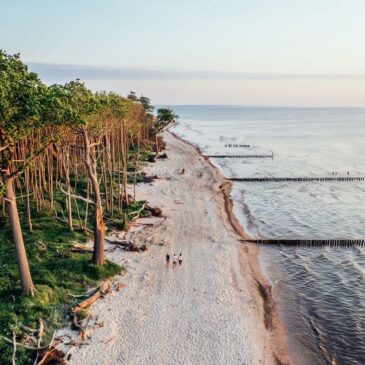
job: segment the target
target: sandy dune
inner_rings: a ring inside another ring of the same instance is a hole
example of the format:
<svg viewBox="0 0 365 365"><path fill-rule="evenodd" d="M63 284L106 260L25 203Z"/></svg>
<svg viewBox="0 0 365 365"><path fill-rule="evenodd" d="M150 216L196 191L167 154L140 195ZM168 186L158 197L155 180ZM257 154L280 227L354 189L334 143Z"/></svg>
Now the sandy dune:
<svg viewBox="0 0 365 365"><path fill-rule="evenodd" d="M91 331L91 339L87 340L90 345L72 349L70 364L200 364L249 364L275 364L272 354L271 333L265 329L263 322L263 306L249 267L249 249L240 243L229 222L224 207L224 200L220 187L223 181L217 170L204 160L193 147L165 132L168 159L149 165L148 173L157 174L160 178L151 185L139 185L136 199L147 199L151 205L162 207L166 219L159 219L158 224L134 231L131 235L136 239L151 244L150 249L143 253L126 253L120 250L108 254L108 258L125 266L128 274L116 279L125 282L125 289L110 294L92 307L91 313L98 317L98 322L104 322L104 327ZM167 252L185 255L183 265L175 269L167 267L164 260Z"/></svg>

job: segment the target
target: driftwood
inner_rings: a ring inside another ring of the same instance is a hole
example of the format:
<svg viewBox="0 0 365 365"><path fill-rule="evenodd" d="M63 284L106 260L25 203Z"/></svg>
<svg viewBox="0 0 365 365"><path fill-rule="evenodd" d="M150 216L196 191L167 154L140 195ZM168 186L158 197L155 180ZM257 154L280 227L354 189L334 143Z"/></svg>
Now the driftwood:
<svg viewBox="0 0 365 365"><path fill-rule="evenodd" d="M51 347L44 351L40 360L37 364L38 365L65 365L67 364L65 360L64 359L65 354L61 351L54 347Z"/></svg>
<svg viewBox="0 0 365 365"><path fill-rule="evenodd" d="M41 317L39 320L39 326L38 335L37 346L40 347L41 345L43 335L44 331L44 323Z"/></svg>
<svg viewBox="0 0 365 365"><path fill-rule="evenodd" d="M89 253L93 253L93 247L90 247L82 244L76 243L72 245L72 249L71 250L72 252Z"/></svg>
<svg viewBox="0 0 365 365"><path fill-rule="evenodd" d="M52 347L54 341L55 333L55 331L53 335L51 341L49 345L44 347L35 347L27 345L22 343L16 342L16 335L13 331L13 335L12 340L11 340L4 336L0 336L4 341L12 345L13 345L13 349L12 364L15 364L16 358L15 360L16 350L18 346L19 346L32 351L36 351L38 357L39 352L42 352L41 360L36 364L39 365L45 365L49 362L45 360L45 355ZM62 365L67 363L64 362L52 362L52 364Z"/></svg>
<svg viewBox="0 0 365 365"><path fill-rule="evenodd" d="M142 182L148 183L152 183L154 180L160 178L156 175L147 175L145 176L144 177L144 181Z"/></svg>
<svg viewBox="0 0 365 365"><path fill-rule="evenodd" d="M64 354L63 352L56 349L57 348L53 346L55 340L55 336L56 332L54 332L51 340L49 344L46 348L44 348L42 353L41 354L39 362L35 362L36 365L44 365L48 364L57 365L63 365L67 363L64 360ZM40 331L41 333L41 327L40 329L39 333ZM38 353L37 356L38 358Z"/></svg>
<svg viewBox="0 0 365 365"><path fill-rule="evenodd" d="M40 348L41 346L42 339L44 331L44 323L41 317L38 321L39 323L39 328L37 332L37 347ZM38 363L39 352L37 352L36 358L34 362L34 365L37 365Z"/></svg>
<svg viewBox="0 0 365 365"><path fill-rule="evenodd" d="M144 209L152 214L152 216L160 217L162 216L162 212L161 208L157 207L151 207L147 204L146 204Z"/></svg>
<svg viewBox="0 0 365 365"><path fill-rule="evenodd" d="M13 330L12 337L13 352L12 357L12 365L16 365L16 354L17 348L16 335L14 331Z"/></svg>
<svg viewBox="0 0 365 365"><path fill-rule="evenodd" d="M111 287L111 281L107 280L100 285L95 293L88 298L78 304L71 310L74 314L80 311L81 310L86 308L93 304L94 302L105 295L110 291Z"/></svg>
<svg viewBox="0 0 365 365"><path fill-rule="evenodd" d="M143 203L142 207L137 211L129 213L128 215L133 215L134 217L133 216L132 221L138 219L140 215L141 212L145 209L146 205L146 203Z"/></svg>
<svg viewBox="0 0 365 365"><path fill-rule="evenodd" d="M85 332L86 328L82 327L80 323L79 325L78 319L76 313L73 313L72 319L73 317L71 329L72 328L73 330L77 330L80 334L83 341L85 337Z"/></svg>
<svg viewBox="0 0 365 365"><path fill-rule="evenodd" d="M19 322L18 324L21 329L22 327L22 329L31 333L37 333L38 331L38 329L34 329L24 325L23 324Z"/></svg>
<svg viewBox="0 0 365 365"><path fill-rule="evenodd" d="M16 345L24 348L28 350L35 351L40 351L45 349L48 347L42 347L38 348L38 347L31 346L18 342L16 342ZM1 338L6 342L12 345L13 345L13 340L11 340L8 338L4 336L0 335L0 339Z"/></svg>
<svg viewBox="0 0 365 365"><path fill-rule="evenodd" d="M98 289L98 287L94 288L93 288L82 294L73 294L69 292L67 293L70 297L77 298L82 298L89 297L95 293Z"/></svg>
<svg viewBox="0 0 365 365"><path fill-rule="evenodd" d="M115 291L119 291L125 287L125 284L122 282L120 282L114 285L114 289Z"/></svg>
<svg viewBox="0 0 365 365"><path fill-rule="evenodd" d="M112 244L114 244L123 249L127 251L134 252L143 252L147 250L148 249L146 245L138 246L137 247L134 243L124 240L119 240L111 241L112 240L108 241Z"/></svg>
<svg viewBox="0 0 365 365"><path fill-rule="evenodd" d="M168 157L166 153L164 151L164 153L157 156L157 158L162 159L166 159Z"/></svg>

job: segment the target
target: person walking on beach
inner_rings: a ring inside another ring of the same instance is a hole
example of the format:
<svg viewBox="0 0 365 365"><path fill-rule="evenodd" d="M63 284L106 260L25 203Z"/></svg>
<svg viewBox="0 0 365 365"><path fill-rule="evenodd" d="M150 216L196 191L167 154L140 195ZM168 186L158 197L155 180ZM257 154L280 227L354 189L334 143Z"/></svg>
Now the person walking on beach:
<svg viewBox="0 0 365 365"><path fill-rule="evenodd" d="M179 255L178 262L179 260L179 265L181 266L183 261L183 257L181 252Z"/></svg>
<svg viewBox="0 0 365 365"><path fill-rule="evenodd" d="M173 268L175 268L177 264L177 256L175 253L173 256Z"/></svg>
<svg viewBox="0 0 365 365"><path fill-rule="evenodd" d="M166 261L167 267L169 265L170 259L170 254L168 253L166 253Z"/></svg>

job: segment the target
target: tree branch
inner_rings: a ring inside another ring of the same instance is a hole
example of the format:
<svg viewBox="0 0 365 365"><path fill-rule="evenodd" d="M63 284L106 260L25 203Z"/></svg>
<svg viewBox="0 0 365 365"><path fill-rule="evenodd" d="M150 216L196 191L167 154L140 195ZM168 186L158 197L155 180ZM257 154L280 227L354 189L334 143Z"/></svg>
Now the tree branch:
<svg viewBox="0 0 365 365"><path fill-rule="evenodd" d="M13 145L9 144L5 145L7 146L0 147L0 152L1 152L11 147Z"/></svg>
<svg viewBox="0 0 365 365"><path fill-rule="evenodd" d="M91 200L78 195L73 194L69 193L63 189L61 184L59 182L58 186L61 192L67 196L72 197L72 198L80 200L90 204L95 205L95 202Z"/></svg>
<svg viewBox="0 0 365 365"><path fill-rule="evenodd" d="M11 180L17 177L24 172L24 171L32 161L47 149L54 141L50 141L44 146L40 149L34 154L26 159L24 164L23 166L12 173L10 174L8 178Z"/></svg>

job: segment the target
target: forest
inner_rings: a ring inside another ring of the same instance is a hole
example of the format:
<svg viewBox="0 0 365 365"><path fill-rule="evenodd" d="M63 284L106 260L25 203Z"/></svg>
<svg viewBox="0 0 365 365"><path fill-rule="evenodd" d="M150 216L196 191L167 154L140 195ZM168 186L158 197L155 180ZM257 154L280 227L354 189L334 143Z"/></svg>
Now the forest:
<svg viewBox="0 0 365 365"><path fill-rule="evenodd" d="M15 363L15 349L17 364L36 364L37 351L31 351L49 341L55 329L65 324L71 307L77 303L77 297L102 280L122 272L123 268L105 259L104 254L104 243L108 230L127 230L135 217L150 215L146 202L136 200L134 186L149 179L142 170L146 162L154 162L163 146L163 140L157 134L178 117L169 109L159 109L155 117L149 98L130 92L127 98L111 92L94 92L88 89L84 83L77 79L62 85L47 85L23 63L18 54L12 55L0 50L0 308L0 363ZM74 246L89 241L93 242L91 253L77 252Z"/></svg>

